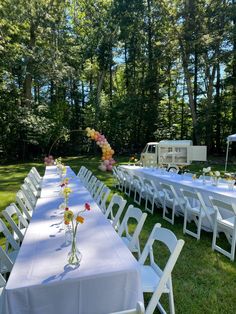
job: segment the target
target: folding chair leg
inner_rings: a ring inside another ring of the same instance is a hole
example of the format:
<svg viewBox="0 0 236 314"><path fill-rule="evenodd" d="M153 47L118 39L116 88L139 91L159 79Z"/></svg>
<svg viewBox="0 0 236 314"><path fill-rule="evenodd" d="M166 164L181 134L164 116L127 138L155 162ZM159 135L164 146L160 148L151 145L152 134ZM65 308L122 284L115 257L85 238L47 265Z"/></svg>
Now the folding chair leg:
<svg viewBox="0 0 236 314"><path fill-rule="evenodd" d="M169 284L169 306L170 314L175 314L174 298L173 291L172 280L170 277Z"/></svg>

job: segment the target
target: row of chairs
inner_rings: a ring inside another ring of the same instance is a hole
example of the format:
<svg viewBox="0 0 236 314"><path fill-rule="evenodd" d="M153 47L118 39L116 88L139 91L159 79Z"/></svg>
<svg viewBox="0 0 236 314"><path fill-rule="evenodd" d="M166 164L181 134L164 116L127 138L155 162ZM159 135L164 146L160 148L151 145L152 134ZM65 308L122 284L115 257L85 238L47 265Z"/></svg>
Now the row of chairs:
<svg viewBox="0 0 236 314"><path fill-rule="evenodd" d="M147 216L147 214L142 212L139 208L129 205L121 222L120 219L127 202L121 195L115 194L112 196L108 206L106 206L107 200L110 193L110 189L94 176L90 170L82 166L79 171L78 176L89 191L94 199L100 207L106 218L110 220L114 228L121 237L132 253L135 252L138 254L138 260L140 268L140 272L142 281L142 288L144 293L152 293L152 296L146 308L145 313L148 314L152 314L157 306L162 313L166 313L160 302L160 298L163 293L167 293L169 297L169 301L170 313L174 313L174 300L171 273L184 244L184 240L177 240L176 236L169 229L161 228L160 224L155 225L141 254L141 251L139 241L139 236ZM163 271L155 261L155 259L153 247L155 242L164 243L168 249L170 254L169 258ZM137 304L137 308L132 310L120 312L115 314L144 313L144 309L142 304ZM132 235L129 232L129 218L134 218L137 223ZM114 207L116 207L116 214L114 211ZM149 260L149 264L145 263Z"/></svg>
<svg viewBox="0 0 236 314"><path fill-rule="evenodd" d="M16 194L16 201L8 206L2 211L2 215L6 222L0 218L0 231L5 241L4 247L0 246L0 296L6 284L6 281L15 261L25 234L27 228L33 212L37 199L40 195L41 185L41 181L42 179L35 167L33 167L25 178L23 183L20 189ZM6 226L9 225L9 228ZM0 301L1 304L1 298Z"/></svg>
<svg viewBox="0 0 236 314"><path fill-rule="evenodd" d="M214 197L214 195L209 196L209 202L210 206L206 204L205 200L200 192L195 190L189 190L179 185L174 185L169 183L158 181L158 185L154 184L153 180L134 175L120 167L113 167L113 174L117 187L127 195L130 196L132 192L134 197L134 202L141 204L141 201L144 200L145 206L145 210L153 214L155 206L163 209L163 219L164 219L174 225L175 216L183 215L184 219L183 228L183 233L193 236L198 240L200 239L202 227L202 220L206 218L213 231L212 244L212 249L221 253L228 257L233 261L235 257L236 231L236 208L235 204L225 202ZM223 232L226 236L231 246L230 251L227 251L216 243L218 237L220 232ZM188 226L192 221L196 226L196 231L190 230ZM190 176L187 172L185 175Z"/></svg>

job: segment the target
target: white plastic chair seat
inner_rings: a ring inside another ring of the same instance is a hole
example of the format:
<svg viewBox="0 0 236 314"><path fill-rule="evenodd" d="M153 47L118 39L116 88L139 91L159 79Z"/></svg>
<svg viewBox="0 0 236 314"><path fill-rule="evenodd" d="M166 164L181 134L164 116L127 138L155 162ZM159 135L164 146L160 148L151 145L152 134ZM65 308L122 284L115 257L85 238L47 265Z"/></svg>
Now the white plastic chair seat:
<svg viewBox="0 0 236 314"><path fill-rule="evenodd" d="M13 265L15 263L19 250L13 250L15 251L8 252L7 255L10 259ZM1 263L0 264L0 273L4 274L5 273L9 272L9 268L5 265Z"/></svg>
<svg viewBox="0 0 236 314"><path fill-rule="evenodd" d="M13 233L13 237L18 243L18 241L22 241L23 240L19 239L19 237L14 231ZM20 232L21 232L23 236L23 238L26 232L27 228L20 228Z"/></svg>
<svg viewBox="0 0 236 314"><path fill-rule="evenodd" d="M124 242L127 247L131 247L130 246L132 242L131 243L132 239L133 238L129 239L128 237L122 237L123 242ZM136 244L135 246L134 244L132 252L139 252L139 248Z"/></svg>
<svg viewBox="0 0 236 314"><path fill-rule="evenodd" d="M234 218L233 216L225 219L222 219L220 222L220 224L222 224L227 227L232 228L234 227L235 216Z"/></svg>
<svg viewBox="0 0 236 314"><path fill-rule="evenodd" d="M140 270L141 279L142 283L143 291L148 292L153 292L155 291L158 284L159 284L160 278L151 266L147 265L143 265ZM165 284L165 287L163 291L165 293L169 293L169 290Z"/></svg>
<svg viewBox="0 0 236 314"><path fill-rule="evenodd" d="M189 210L187 211L194 213L195 215L200 214L200 212L199 207L192 207L187 209ZM206 215L205 212L201 212L201 216L204 217Z"/></svg>

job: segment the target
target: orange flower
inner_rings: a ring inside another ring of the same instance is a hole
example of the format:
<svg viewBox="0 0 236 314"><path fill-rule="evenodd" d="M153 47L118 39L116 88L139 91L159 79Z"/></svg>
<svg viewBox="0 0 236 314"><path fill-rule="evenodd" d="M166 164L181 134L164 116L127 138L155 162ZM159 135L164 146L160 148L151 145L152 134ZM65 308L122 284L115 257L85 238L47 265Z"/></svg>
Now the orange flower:
<svg viewBox="0 0 236 314"><path fill-rule="evenodd" d="M85 209L87 210L91 210L90 204L89 203L85 203Z"/></svg>
<svg viewBox="0 0 236 314"><path fill-rule="evenodd" d="M84 218L81 216L77 216L76 219L76 221L82 224L83 222L84 224Z"/></svg>
<svg viewBox="0 0 236 314"><path fill-rule="evenodd" d="M71 224L70 223L70 221L68 220L64 220L64 224L67 225Z"/></svg>

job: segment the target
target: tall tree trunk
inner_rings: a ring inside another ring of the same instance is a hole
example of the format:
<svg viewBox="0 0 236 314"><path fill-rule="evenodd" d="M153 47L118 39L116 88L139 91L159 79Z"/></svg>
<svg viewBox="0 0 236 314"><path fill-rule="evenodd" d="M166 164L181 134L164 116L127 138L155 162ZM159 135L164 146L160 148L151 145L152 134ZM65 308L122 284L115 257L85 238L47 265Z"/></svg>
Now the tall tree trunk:
<svg viewBox="0 0 236 314"><path fill-rule="evenodd" d="M212 152L214 147L213 146L213 118L214 120L213 111L213 91L214 85L213 85L215 77L216 71L216 65L214 64L212 68L212 72L209 71L208 81L207 92L207 101L206 120L206 141L207 147L209 152Z"/></svg>
<svg viewBox="0 0 236 314"><path fill-rule="evenodd" d="M216 71L217 72L216 77L217 75L216 84L216 93L215 98L216 116L216 149L218 154L221 150L221 108L220 89L220 64L218 60Z"/></svg>
<svg viewBox="0 0 236 314"><path fill-rule="evenodd" d="M24 105L30 105L32 100L32 70L33 60L32 56L29 56L26 65L26 72L25 79L23 85L23 101ZM37 27L33 21L31 21L30 26L30 37L29 48L31 52L32 54L33 52L33 48L35 47L36 39L36 29Z"/></svg>
<svg viewBox="0 0 236 314"><path fill-rule="evenodd" d="M187 89L189 101L189 105L191 113L192 120L193 126L193 140L197 145L200 144L200 137L198 127L197 114L195 108L194 97L192 85L191 76L188 67L189 62L188 58L189 59L186 53L185 48L183 43L182 38L179 37L180 46L182 59L182 62Z"/></svg>

